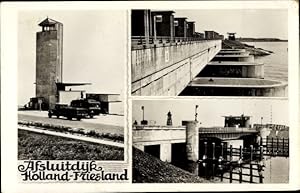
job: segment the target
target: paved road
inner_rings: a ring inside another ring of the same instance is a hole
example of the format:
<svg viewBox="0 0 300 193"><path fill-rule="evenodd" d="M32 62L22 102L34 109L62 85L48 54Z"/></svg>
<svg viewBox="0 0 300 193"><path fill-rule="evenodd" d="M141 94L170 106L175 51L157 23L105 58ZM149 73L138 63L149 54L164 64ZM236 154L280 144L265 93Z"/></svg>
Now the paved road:
<svg viewBox="0 0 300 193"><path fill-rule="evenodd" d="M58 118L51 118L38 116L22 114L20 113L18 114L18 118L19 120L28 121L36 121L44 123L47 123L55 125L61 125L70 127L88 129L86 130L92 129L96 130L100 132L107 133L120 134L124 135L124 127L111 125L103 124L99 123L95 123L85 122L84 119L80 121L75 120L69 120L62 118L56 119Z"/></svg>

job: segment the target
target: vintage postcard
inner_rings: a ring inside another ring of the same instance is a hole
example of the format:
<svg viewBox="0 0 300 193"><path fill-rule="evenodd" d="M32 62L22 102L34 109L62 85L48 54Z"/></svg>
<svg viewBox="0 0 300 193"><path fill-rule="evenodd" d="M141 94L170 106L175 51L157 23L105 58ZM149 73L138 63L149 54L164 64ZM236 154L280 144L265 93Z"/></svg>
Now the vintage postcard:
<svg viewBox="0 0 300 193"><path fill-rule="evenodd" d="M19 192L158 192L173 191L296 190L300 188L299 179L299 114L300 110L299 97L299 4L295 1L155 1L110 2L26 2L1 3L1 162L2 193Z"/></svg>

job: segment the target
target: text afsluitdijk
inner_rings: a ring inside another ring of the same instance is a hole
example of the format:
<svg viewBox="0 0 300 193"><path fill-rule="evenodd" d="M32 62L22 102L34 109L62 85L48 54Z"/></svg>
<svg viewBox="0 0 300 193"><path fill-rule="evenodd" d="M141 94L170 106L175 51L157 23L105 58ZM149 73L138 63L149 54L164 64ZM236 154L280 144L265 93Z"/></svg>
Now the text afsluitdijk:
<svg viewBox="0 0 300 193"><path fill-rule="evenodd" d="M56 162L46 161L30 160L28 161L23 161L23 163L18 166L18 170L20 173L23 181L91 181L89 182L96 181L128 181L128 172L126 168L121 171L115 172L105 171L105 169L97 165L95 161L60 161Z"/></svg>

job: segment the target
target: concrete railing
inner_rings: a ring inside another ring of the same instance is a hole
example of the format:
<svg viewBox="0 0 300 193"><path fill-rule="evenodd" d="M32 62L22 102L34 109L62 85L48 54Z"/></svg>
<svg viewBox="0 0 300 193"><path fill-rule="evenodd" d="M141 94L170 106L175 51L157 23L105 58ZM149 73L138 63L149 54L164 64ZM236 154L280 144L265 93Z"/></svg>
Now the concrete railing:
<svg viewBox="0 0 300 193"><path fill-rule="evenodd" d="M137 126L139 127L134 126L132 131L133 139L133 143L136 144L144 144L142 145L149 144L159 144L163 142L164 141L168 141L169 143L178 142L185 142L186 132L186 127L180 127L160 126Z"/></svg>
<svg viewBox="0 0 300 193"><path fill-rule="evenodd" d="M206 41L207 39L200 37L175 37L171 38L170 36L158 36L155 38L154 36L150 36L147 40L145 36L131 36L131 43L132 49L135 49L140 48L139 45L155 44L174 43L186 42L197 41ZM212 40L218 40L216 39L209 39Z"/></svg>
<svg viewBox="0 0 300 193"><path fill-rule="evenodd" d="M184 126L172 126L164 125L166 126L158 125L135 125L134 124L133 129L138 130L143 130L141 129L146 130L170 130L168 129L177 130L184 130L187 128Z"/></svg>

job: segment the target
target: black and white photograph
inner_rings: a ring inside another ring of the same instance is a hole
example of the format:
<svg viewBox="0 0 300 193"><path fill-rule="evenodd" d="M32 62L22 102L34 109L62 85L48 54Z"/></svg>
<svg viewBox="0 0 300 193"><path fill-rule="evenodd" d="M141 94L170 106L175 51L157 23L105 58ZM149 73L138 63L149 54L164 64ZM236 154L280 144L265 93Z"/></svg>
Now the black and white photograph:
<svg viewBox="0 0 300 193"><path fill-rule="evenodd" d="M154 10L147 9L143 10L131 10L131 92L133 96L254 96L277 97L287 97L288 87L288 9L239 9L175 10Z"/></svg>
<svg viewBox="0 0 300 193"><path fill-rule="evenodd" d="M300 113L299 16L299 2L279 0L269 1L206 0L202 1L145 1L1 2L1 103L1 193L63 192L94 193L103 192L164 192L251 191L296 190L300 188L299 179Z"/></svg>
<svg viewBox="0 0 300 193"><path fill-rule="evenodd" d="M37 11L24 11L19 13L18 18L18 122L18 160L124 160L124 127L125 123L124 116L124 74L126 63L126 42L125 11L96 10L86 11L41 10ZM106 18L113 14L115 19L111 21Z"/></svg>
<svg viewBox="0 0 300 193"><path fill-rule="evenodd" d="M288 101L284 99L271 100L273 99L206 99L180 100L133 100L132 104L133 138L133 183L140 183L255 183L289 183L289 124Z"/></svg>

